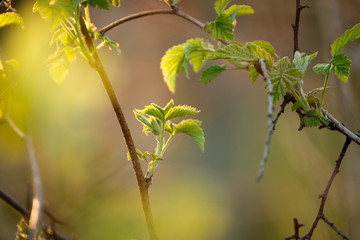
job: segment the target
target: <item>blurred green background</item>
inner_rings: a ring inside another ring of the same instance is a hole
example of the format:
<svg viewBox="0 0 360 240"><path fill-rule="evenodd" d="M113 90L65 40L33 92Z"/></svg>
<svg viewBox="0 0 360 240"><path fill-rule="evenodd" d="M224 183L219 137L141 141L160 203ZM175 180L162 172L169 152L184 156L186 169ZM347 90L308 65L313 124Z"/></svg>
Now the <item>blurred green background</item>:
<svg viewBox="0 0 360 240"><path fill-rule="evenodd" d="M159 15L131 21L109 32L108 37L120 43L121 57L104 48L100 53L125 114L137 148L146 151L153 151L155 144L152 136L143 135L141 125L135 118L131 110L140 109L153 102L163 106L172 98L176 104L187 104L203 111L196 117L202 120L206 138L205 153L201 152L192 139L184 135L177 138L169 148L155 174L149 191L156 225L161 239L182 240L282 239L293 234L293 217L306 225L300 232L308 231L317 212L320 201L317 197L324 189L345 140L344 136L336 132L311 128L298 131L299 119L288 107L279 121L271 143L270 156L262 182L256 182L259 164L262 158L267 130L267 109L264 82L260 78L252 85L246 71L227 71L207 86L198 81L200 74L190 73L190 80L181 75L178 79L176 94L170 93L162 79L159 61L167 49L190 38L201 37L209 40L209 36L193 25L175 16ZM63 84L59 85L52 81L43 63L52 50L48 43L51 36L49 26L37 14L32 14L32 0L16 7L25 20L25 28L9 27L1 30L0 54L3 60L14 58L19 60L23 74L18 76L19 83L14 91L11 113L17 124L23 128L23 116L27 114L38 158L47 209L65 224L57 224L55 228L73 239L109 239L140 240L147 239L147 232L136 181L131 163L127 161L127 150L113 110L98 75L78 56ZM330 57L330 44L347 29L360 22L360 0L318 0L302 2L312 6L302 12L300 30L300 50L309 54L320 51L313 64L328 61ZM280 56L293 55L293 31L291 27L295 17L295 0L242 0L233 3L252 5L255 15L238 17L235 40L242 42L257 40L271 41ZM360 147L351 143L327 202L324 214L343 232L352 239L360 239ZM31 181L30 169L24 145L6 124L0 124L0 188L25 205L29 200ZM353 62L350 79L347 85L331 76L325 102L325 108L353 131L360 129L360 41L354 41L344 51ZM90 9L92 21L100 28L117 19L141 11L167 7L164 3L157 0L123 0L120 7L106 11ZM212 0L182 0L182 10L204 22L211 21L215 16ZM20 216L0 200L0 240L13 239ZM320 222L313 239L340 239L332 229ZM324 80L309 71L305 76L305 91L321 86Z"/></svg>

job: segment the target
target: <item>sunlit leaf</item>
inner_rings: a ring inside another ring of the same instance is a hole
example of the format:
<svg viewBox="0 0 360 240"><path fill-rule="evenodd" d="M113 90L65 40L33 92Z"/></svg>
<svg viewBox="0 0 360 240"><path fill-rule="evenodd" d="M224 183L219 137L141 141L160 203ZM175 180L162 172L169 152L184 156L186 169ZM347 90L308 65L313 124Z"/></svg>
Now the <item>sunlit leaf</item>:
<svg viewBox="0 0 360 240"><path fill-rule="evenodd" d="M219 74L225 70L226 70L226 66L224 65L218 66L220 65L215 65L213 66L212 66L203 71L201 76L200 81L204 83L208 83L218 76Z"/></svg>
<svg viewBox="0 0 360 240"><path fill-rule="evenodd" d="M234 28L233 19L230 17L223 14L221 14L215 19L216 20L209 23L205 26L205 30L210 32L211 35L213 40L233 40L234 38L234 33L233 35Z"/></svg>
<svg viewBox="0 0 360 240"><path fill-rule="evenodd" d="M235 42L232 43L222 48L218 48L215 52L209 55L208 59L210 60L223 59L228 61L228 62L237 66L242 66L248 62L256 61L254 56L248 48L239 43Z"/></svg>
<svg viewBox="0 0 360 240"><path fill-rule="evenodd" d="M259 75L259 74L256 69L254 65L255 64L251 64L249 67L250 74L249 76L252 83L254 83Z"/></svg>
<svg viewBox="0 0 360 240"><path fill-rule="evenodd" d="M108 0L87 0L86 2L85 0L83 4L87 4L93 7L97 7L102 9L109 10L110 8L110 6ZM118 1L114 1L115 3Z"/></svg>
<svg viewBox="0 0 360 240"><path fill-rule="evenodd" d="M360 37L360 23L358 24L357 24L351 29L345 31L340 37L335 40L331 46L331 52L332 56L336 56L349 42Z"/></svg>
<svg viewBox="0 0 360 240"><path fill-rule="evenodd" d="M169 103L163 108L163 113L166 115L171 108L173 107L174 103L173 99L171 99Z"/></svg>
<svg viewBox="0 0 360 240"><path fill-rule="evenodd" d="M55 81L56 83L61 84L65 78L67 76L69 67L71 64L76 58L77 53L76 52L72 47L65 47L57 52L55 55L50 58L52 60L50 65L49 70L51 76Z"/></svg>
<svg viewBox="0 0 360 240"><path fill-rule="evenodd" d="M13 12L6 12L8 13L4 13L0 14L0 28L5 26L13 24L23 26L23 21L22 19L17 13Z"/></svg>
<svg viewBox="0 0 360 240"><path fill-rule="evenodd" d="M180 105L178 106L172 107L167 113L165 117L165 118L166 121L170 120L174 118L181 117L185 116L194 115L200 112L200 111L195 108L194 108L190 106L184 105Z"/></svg>
<svg viewBox="0 0 360 240"><path fill-rule="evenodd" d="M265 41L253 41L252 43L262 48L269 53L274 57L278 59L279 59L279 56L275 53L275 49L274 48L269 42Z"/></svg>
<svg viewBox="0 0 360 240"><path fill-rule="evenodd" d="M215 3L215 9L216 13L220 14L225 9L228 4L229 4L230 0L217 0Z"/></svg>
<svg viewBox="0 0 360 240"><path fill-rule="evenodd" d="M71 0L37 0L33 7L33 11L35 12L39 12L43 18L48 19L51 21L53 27L57 26L60 22L69 19L73 14L76 8L76 3Z"/></svg>
<svg viewBox="0 0 360 240"><path fill-rule="evenodd" d="M223 11L223 15L224 14L228 16L246 15L254 14L254 10L249 6L245 5L233 5L227 9Z"/></svg>
<svg viewBox="0 0 360 240"><path fill-rule="evenodd" d="M198 72L206 62L205 60L206 58L209 54L210 53L214 51L213 45L207 42L204 42L202 38L197 38L195 39L189 39L185 44L184 42L185 57L190 63L192 65L195 72Z"/></svg>
<svg viewBox="0 0 360 240"><path fill-rule="evenodd" d="M120 0L110 0L111 4L114 6L119 7L120 5Z"/></svg>
<svg viewBox="0 0 360 240"><path fill-rule="evenodd" d="M27 240L28 238L28 227L24 218L22 218L20 222L17 225L17 231L15 236L15 240Z"/></svg>
<svg viewBox="0 0 360 240"><path fill-rule="evenodd" d="M145 109L141 110L136 110L136 112L147 115L152 116L159 119L164 119L164 115L163 110L156 107L158 105L152 104L148 106L145 106Z"/></svg>
<svg viewBox="0 0 360 240"><path fill-rule="evenodd" d="M186 75L187 73L187 63L185 57L185 51L182 44L181 44L174 46L166 51L165 55L162 57L160 67L161 65L161 68L165 83L167 84L170 91L174 93L175 91L176 82L176 78L180 71L181 70L185 72Z"/></svg>
<svg viewBox="0 0 360 240"><path fill-rule="evenodd" d="M201 149L203 152L204 150L204 146L205 140L204 133L201 127L200 128L201 122L201 121L196 120L192 119L188 119L180 122L175 128L175 133L184 133L188 135L194 139L194 140Z"/></svg>

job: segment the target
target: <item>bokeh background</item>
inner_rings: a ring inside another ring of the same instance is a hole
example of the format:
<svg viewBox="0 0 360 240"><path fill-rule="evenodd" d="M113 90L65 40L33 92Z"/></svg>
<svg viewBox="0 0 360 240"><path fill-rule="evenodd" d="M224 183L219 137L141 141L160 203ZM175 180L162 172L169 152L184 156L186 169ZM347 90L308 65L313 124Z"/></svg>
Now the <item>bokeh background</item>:
<svg viewBox="0 0 360 240"><path fill-rule="evenodd" d="M262 182L256 182L259 164L262 158L267 129L267 109L264 82L260 78L253 85L249 80L247 71L227 71L206 86L198 81L200 75L190 71L190 80L180 75L177 81L176 94L170 93L163 81L159 65L161 58L167 49L190 38L200 37L211 40L203 31L176 16L158 15L128 22L109 32L108 36L120 44L122 56L103 48L100 53L128 121L136 146L143 151L152 151L155 146L154 137L143 135L141 124L133 117L132 109L140 109L153 102L163 106L172 98L176 104L186 104L202 110L196 117L202 120L206 138L204 154L188 136L178 136L169 148L155 174L150 190L151 202L156 225L161 239L184 240L282 239L293 234L293 217L305 224L300 233L308 231L316 215L320 201L317 197L324 189L345 140L344 136L336 132L311 128L298 131L299 119L288 107L279 121L271 143L270 156ZM59 85L52 81L43 63L52 50L49 44L50 34L49 25L32 12L32 1L14 1L14 5L24 18L25 28L7 27L0 31L0 53L3 60L17 58L22 71L15 89L10 112L15 122L22 128L24 115L28 116L28 127L33 135L47 206L50 212L65 224L56 224L56 229L72 238L99 240L108 239L147 240L147 232L136 181L131 163L127 161L127 150L117 121L100 79L81 57L77 58L63 84ZM320 51L312 65L330 60L330 44L347 29L360 22L360 0L303 0L311 7L302 12L300 30L300 50L309 54ZM255 11L255 15L239 17L236 29L236 40L242 42L257 40L271 41L280 56L293 56L293 31L291 26L295 18L295 0L241 0L232 3L251 5ZM326 216L351 239L360 239L360 147L352 143L329 195L325 210ZM31 189L31 173L24 145L7 124L0 124L0 188L23 204L28 205ZM360 130L360 41L354 41L344 51L353 62L350 79L347 85L331 76L324 107L353 131ZM119 18L142 11L167 7L164 3L157 0L123 0L120 7L106 11L90 9L92 21L100 28ZM215 18L212 0L182 0L181 8L204 23ZM13 239L20 216L0 200L0 240ZM320 221L313 239L340 239L333 230ZM322 86L324 80L309 71L305 75L305 91Z"/></svg>

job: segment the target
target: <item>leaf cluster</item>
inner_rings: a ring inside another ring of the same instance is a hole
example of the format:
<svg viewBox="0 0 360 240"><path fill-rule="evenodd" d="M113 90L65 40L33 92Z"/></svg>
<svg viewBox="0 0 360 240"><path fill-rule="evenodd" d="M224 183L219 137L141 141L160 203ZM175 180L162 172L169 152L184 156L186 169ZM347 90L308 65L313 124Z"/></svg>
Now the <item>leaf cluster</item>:
<svg viewBox="0 0 360 240"><path fill-rule="evenodd" d="M209 31L214 41L215 40L234 40L234 29L236 25L236 16L240 15L244 15L253 14L254 10L250 6L244 5L233 5L228 7L230 0L219 0L215 2L215 9L217 16L215 20L210 22L206 24L205 29L207 31Z"/></svg>
<svg viewBox="0 0 360 240"><path fill-rule="evenodd" d="M203 130L201 127L201 121L194 119L187 119L183 120L179 123L174 123L173 120L177 118L194 115L200 112L199 110L190 106L182 105L175 106L172 99L165 107L161 107L154 103L141 110L135 110L134 113L138 121L143 124L143 130L145 134L152 133L155 137L157 144L155 151L157 153L150 153L148 152L142 153L139 149L137 153L139 158L146 161L148 164L148 171L147 178L152 178L153 173L167 148L176 135L180 133L184 133L192 138L202 151L204 151L204 147L205 139ZM164 137L166 132L169 136L168 138Z"/></svg>

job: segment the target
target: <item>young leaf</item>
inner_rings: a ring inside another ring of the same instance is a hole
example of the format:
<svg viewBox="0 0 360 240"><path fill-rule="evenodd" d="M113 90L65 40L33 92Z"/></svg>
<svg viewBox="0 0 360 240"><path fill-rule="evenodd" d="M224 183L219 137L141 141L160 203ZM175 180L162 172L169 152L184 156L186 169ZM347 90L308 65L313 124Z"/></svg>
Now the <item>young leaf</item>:
<svg viewBox="0 0 360 240"><path fill-rule="evenodd" d="M343 35L336 39L331 46L331 53L333 57L334 57L351 41L360 37L360 23L356 25L351 29L347 30L343 33Z"/></svg>
<svg viewBox="0 0 360 240"><path fill-rule="evenodd" d="M328 125L327 124L329 123L328 119L325 118L318 115L316 111L313 109L307 112L306 111L306 116L304 118L304 122L306 127L316 127L322 124Z"/></svg>
<svg viewBox="0 0 360 240"><path fill-rule="evenodd" d="M109 0L113 6L118 7L120 6L120 0Z"/></svg>
<svg viewBox="0 0 360 240"><path fill-rule="evenodd" d="M277 59L279 59L279 56L275 53L275 49L274 48L269 42L265 41L253 41L252 43L262 48L269 53L274 57Z"/></svg>
<svg viewBox="0 0 360 240"><path fill-rule="evenodd" d="M140 114L135 111L134 112L135 116L139 122L143 123L144 125L149 127L150 128L151 128L151 124L148 120L147 118Z"/></svg>
<svg viewBox="0 0 360 240"><path fill-rule="evenodd" d="M313 69L314 72L321 75L324 74L322 75L326 75L330 73L330 64L318 64L314 66Z"/></svg>
<svg viewBox="0 0 360 240"><path fill-rule="evenodd" d="M204 133L201 127L200 128L201 122L201 121L196 120L192 119L188 119L180 122L175 128L175 133L184 133L188 135L194 139L194 140L201 149L203 152L204 150L204 146L205 140Z"/></svg>
<svg viewBox="0 0 360 240"><path fill-rule="evenodd" d="M252 43L247 43L246 46L246 48L248 48L250 53L251 53L255 61L259 60L260 59L264 59L266 63L267 66L270 67L273 65L273 58L272 58L270 53L260 46L256 44Z"/></svg>
<svg viewBox="0 0 360 240"><path fill-rule="evenodd" d="M230 0L217 0L215 3L215 10L217 14L221 14L228 4L229 4Z"/></svg>
<svg viewBox="0 0 360 240"><path fill-rule="evenodd" d="M144 107L146 108L142 110L136 110L136 112L147 115L152 116L161 120L165 119L164 118L164 114L162 109L157 108L157 105L153 104Z"/></svg>
<svg viewBox="0 0 360 240"><path fill-rule="evenodd" d="M290 64L290 63L287 57L284 57L276 63L274 68L272 68L269 72L270 77L273 84L273 97L274 103L285 95L286 92L293 87L294 83L295 84L302 79L303 75L301 71L299 69L295 68L289 68Z"/></svg>
<svg viewBox="0 0 360 240"><path fill-rule="evenodd" d="M259 75L259 74L256 69L254 65L255 64L250 64L249 68L250 74L250 76L249 76L252 83L254 83Z"/></svg>
<svg viewBox="0 0 360 240"><path fill-rule="evenodd" d="M194 115L200 112L200 111L195 108L194 108L190 106L184 105L180 105L172 108L168 111L165 117L166 122L167 121L170 120L174 118L181 117L185 116Z"/></svg>
<svg viewBox="0 0 360 240"><path fill-rule="evenodd" d="M24 218L22 218L20 222L17 225L17 230L15 238L15 240L27 240L28 238L28 227Z"/></svg>
<svg viewBox="0 0 360 240"><path fill-rule="evenodd" d="M336 54L330 62L330 71L333 73L344 82L346 83L348 81L348 77L350 73L351 62L352 61L348 59L346 55L342 54L338 54L337 56Z"/></svg>
<svg viewBox="0 0 360 240"><path fill-rule="evenodd" d="M163 113L166 115L171 108L173 107L174 103L173 99L171 99L169 103L163 108Z"/></svg>
<svg viewBox="0 0 360 240"><path fill-rule="evenodd" d="M226 46L218 49L213 53L209 55L208 60L224 59L225 60L234 65L242 67L248 63L246 62L251 62L255 61L255 58L248 48L239 43L235 42L234 42Z"/></svg>
<svg viewBox="0 0 360 240"><path fill-rule="evenodd" d="M249 6L245 5L233 5L227 9L223 11L223 14L230 17L231 16L236 17L234 16L241 15L247 15L254 14L254 10Z"/></svg>
<svg viewBox="0 0 360 240"><path fill-rule="evenodd" d="M65 47L57 52L55 55L50 57L50 60L54 59L51 63L49 69L50 74L53 79L54 79L56 83L61 84L65 78L67 76L69 67L71 64L76 58L77 53L76 52L72 47Z"/></svg>
<svg viewBox="0 0 360 240"><path fill-rule="evenodd" d="M35 12L39 12L42 16L43 18L48 19L51 21L53 27L56 27L62 21L66 20L71 17L76 8L76 3L71 0L37 0L33 7L33 11Z"/></svg>
<svg viewBox="0 0 360 240"><path fill-rule="evenodd" d="M195 39L190 39L184 44L185 56L186 60L189 60L190 64L192 64L194 71L194 72L198 72L202 67L205 63L205 59L209 54L210 53L214 51L213 45L207 42L204 42L202 38L197 38Z"/></svg>
<svg viewBox="0 0 360 240"><path fill-rule="evenodd" d="M222 71L226 70L226 66L224 65L218 66L220 65L216 65L212 66L203 71L201 76L200 81L204 83L208 83L218 76Z"/></svg>
<svg viewBox="0 0 360 240"><path fill-rule="evenodd" d="M162 57L160 66L163 74L164 80L168 86L169 90L174 93L175 91L176 82L176 78L180 71L180 70L184 71L187 76L187 63L185 57L185 51L182 44L178 45L174 46L166 51L165 55Z"/></svg>
<svg viewBox="0 0 360 240"><path fill-rule="evenodd" d="M305 72L307 68L309 63L316 57L318 52L312 53L314 54L304 56L305 54L306 53L301 53L298 51L296 51L294 55L293 63L295 67L301 70L303 74Z"/></svg>
<svg viewBox="0 0 360 240"><path fill-rule="evenodd" d="M226 15L222 14L221 14L215 19L216 20L209 23L205 26L205 30L210 32L211 35L213 40L234 40L234 33L233 35L234 26L233 22L234 20L230 17Z"/></svg>
<svg viewBox="0 0 360 240"><path fill-rule="evenodd" d="M4 13L0 14L0 28L11 24L15 24L18 25L23 26L23 21L22 19L17 13L13 12L6 12L8 13Z"/></svg>

